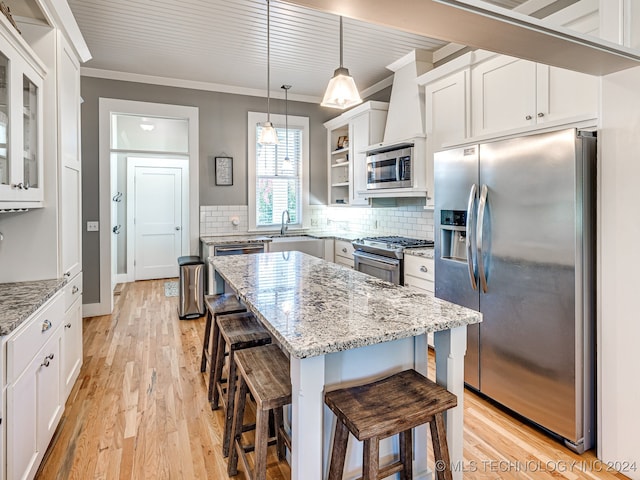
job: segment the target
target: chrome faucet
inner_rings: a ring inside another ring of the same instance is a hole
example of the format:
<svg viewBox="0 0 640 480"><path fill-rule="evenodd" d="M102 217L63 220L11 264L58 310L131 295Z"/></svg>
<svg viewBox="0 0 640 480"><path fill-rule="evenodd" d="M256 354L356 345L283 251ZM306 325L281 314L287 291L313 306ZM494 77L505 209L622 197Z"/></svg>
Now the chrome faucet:
<svg viewBox="0 0 640 480"><path fill-rule="evenodd" d="M280 230L281 235L285 235L288 229L288 226L287 226L290 222L290 216L288 210L284 210L282 213L281 228L281 232ZM285 221L285 214L286 216L286 224Z"/></svg>

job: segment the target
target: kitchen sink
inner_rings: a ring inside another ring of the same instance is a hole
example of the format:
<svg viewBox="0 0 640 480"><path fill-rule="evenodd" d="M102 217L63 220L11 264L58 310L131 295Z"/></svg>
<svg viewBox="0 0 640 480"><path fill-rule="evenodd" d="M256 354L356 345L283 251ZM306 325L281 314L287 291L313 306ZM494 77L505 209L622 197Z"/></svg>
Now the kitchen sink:
<svg viewBox="0 0 640 480"><path fill-rule="evenodd" d="M309 236L301 235L274 235L270 237L272 241L268 243L268 252L294 251L298 251L321 258L324 258L324 240Z"/></svg>

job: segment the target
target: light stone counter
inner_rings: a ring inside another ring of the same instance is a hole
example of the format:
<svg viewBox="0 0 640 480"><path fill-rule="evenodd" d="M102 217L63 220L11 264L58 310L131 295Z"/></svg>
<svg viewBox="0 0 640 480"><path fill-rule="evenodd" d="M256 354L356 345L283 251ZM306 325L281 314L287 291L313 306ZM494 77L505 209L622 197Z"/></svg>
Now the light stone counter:
<svg viewBox="0 0 640 480"><path fill-rule="evenodd" d="M66 279L53 279L48 280L8 283L0 284L0 336L6 336L18 327L33 313L67 283Z"/></svg>
<svg viewBox="0 0 640 480"><path fill-rule="evenodd" d="M405 256L409 255L410 256L414 256L433 259L434 257L434 247L426 247L424 248L409 248L404 250Z"/></svg>
<svg viewBox="0 0 640 480"><path fill-rule="evenodd" d="M408 368L427 375L427 332L434 332L436 359L436 381L458 396L458 405L447 412L446 426L451 463L462 466L463 442L464 356L466 349L466 325L482 321L479 313L435 298L431 295L394 285L337 264L293 251L209 258L216 271L290 354L290 373L292 388L291 424L292 434L291 469L293 480L321 480L325 478L334 417L323 403L325 390L368 382ZM414 430L414 478L426 478L433 473L427 467L427 426L423 425ZM355 441L345 467L345 479L359 476L361 471L362 445ZM380 445L380 454L383 462L398 454L394 439L384 439ZM462 480L462 469L453 471L455 480Z"/></svg>
<svg viewBox="0 0 640 480"><path fill-rule="evenodd" d="M389 283L366 274L298 252L216 257L209 258L215 269L264 324L289 353L297 359L322 355L476 323L482 321L480 313L411 289Z"/></svg>

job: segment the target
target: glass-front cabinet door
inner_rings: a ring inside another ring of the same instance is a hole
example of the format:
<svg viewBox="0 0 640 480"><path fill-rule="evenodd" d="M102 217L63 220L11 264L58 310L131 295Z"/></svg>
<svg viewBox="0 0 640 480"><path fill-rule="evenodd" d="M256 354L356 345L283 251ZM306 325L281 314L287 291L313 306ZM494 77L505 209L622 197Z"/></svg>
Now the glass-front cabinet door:
<svg viewBox="0 0 640 480"><path fill-rule="evenodd" d="M11 167L9 155L10 150L9 125L9 98L8 94L9 90L9 61L7 57L0 52L0 188L5 190L10 188L10 179Z"/></svg>
<svg viewBox="0 0 640 480"><path fill-rule="evenodd" d="M30 208L41 207L43 203L43 104L42 97L45 68L27 51L21 51L22 45L0 36L0 209Z"/></svg>
<svg viewBox="0 0 640 480"><path fill-rule="evenodd" d="M38 100L39 90L38 86L23 74L23 181L24 189L36 188L40 188L39 167L39 149L38 134L40 126L38 120Z"/></svg>

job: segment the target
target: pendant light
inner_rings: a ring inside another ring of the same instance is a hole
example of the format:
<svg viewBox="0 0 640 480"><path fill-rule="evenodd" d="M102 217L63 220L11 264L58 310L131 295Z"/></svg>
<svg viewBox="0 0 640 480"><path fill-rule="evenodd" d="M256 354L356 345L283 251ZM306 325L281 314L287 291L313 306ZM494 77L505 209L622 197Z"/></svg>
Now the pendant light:
<svg viewBox="0 0 640 480"><path fill-rule="evenodd" d="M287 85L285 84L280 87L285 90L285 156L283 166L287 170L291 168L291 161L288 154L289 153L288 130L288 91L291 87L291 85Z"/></svg>
<svg viewBox="0 0 640 480"><path fill-rule="evenodd" d="M329 82L321 106L343 109L359 104L362 102L354 80L350 75L348 69L343 67L343 19L340 15L340 67L335 70L333 78Z"/></svg>
<svg viewBox="0 0 640 480"><path fill-rule="evenodd" d="M258 142L262 145L276 145L279 143L276 131L270 120L270 1L266 0L267 4L267 121L262 124L262 127Z"/></svg>

